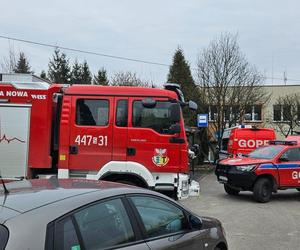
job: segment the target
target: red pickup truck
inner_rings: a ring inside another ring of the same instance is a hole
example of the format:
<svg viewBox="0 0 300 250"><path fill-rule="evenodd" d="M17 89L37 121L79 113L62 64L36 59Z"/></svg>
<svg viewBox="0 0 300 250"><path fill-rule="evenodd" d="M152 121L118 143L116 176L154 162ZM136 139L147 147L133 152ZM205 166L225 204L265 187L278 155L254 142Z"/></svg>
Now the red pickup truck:
<svg viewBox="0 0 300 250"><path fill-rule="evenodd" d="M273 192L277 192L277 190L294 189L300 190L300 136L290 136L284 141L270 141L269 146L260 147L247 155L234 158L230 158L224 159L218 162L216 168L215 173L219 182L223 184L226 192L230 195L238 195L240 191L252 191L255 200L259 202L268 202L270 199Z"/></svg>

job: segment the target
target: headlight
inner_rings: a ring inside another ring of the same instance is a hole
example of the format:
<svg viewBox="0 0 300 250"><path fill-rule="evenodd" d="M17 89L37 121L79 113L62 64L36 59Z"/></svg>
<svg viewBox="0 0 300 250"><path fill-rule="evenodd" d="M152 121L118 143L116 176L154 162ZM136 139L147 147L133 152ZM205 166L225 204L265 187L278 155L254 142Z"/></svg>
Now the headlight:
<svg viewBox="0 0 300 250"><path fill-rule="evenodd" d="M220 227L223 234L226 239L226 233L222 224L221 225Z"/></svg>
<svg viewBox="0 0 300 250"><path fill-rule="evenodd" d="M187 186L189 185L187 180L183 180L185 181L182 181L182 190L188 190L189 187Z"/></svg>
<svg viewBox="0 0 300 250"><path fill-rule="evenodd" d="M249 171L253 170L256 166L256 165L251 164L253 165L248 165L236 166L236 169L242 171Z"/></svg>

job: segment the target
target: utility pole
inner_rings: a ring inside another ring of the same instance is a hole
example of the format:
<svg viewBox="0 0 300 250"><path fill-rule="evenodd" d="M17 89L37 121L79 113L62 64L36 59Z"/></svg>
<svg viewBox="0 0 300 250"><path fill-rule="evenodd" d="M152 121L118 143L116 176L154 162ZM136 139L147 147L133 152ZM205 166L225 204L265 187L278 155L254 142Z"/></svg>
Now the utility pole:
<svg viewBox="0 0 300 250"><path fill-rule="evenodd" d="M284 71L284 78L283 78L285 86L287 83L287 73L288 72Z"/></svg>

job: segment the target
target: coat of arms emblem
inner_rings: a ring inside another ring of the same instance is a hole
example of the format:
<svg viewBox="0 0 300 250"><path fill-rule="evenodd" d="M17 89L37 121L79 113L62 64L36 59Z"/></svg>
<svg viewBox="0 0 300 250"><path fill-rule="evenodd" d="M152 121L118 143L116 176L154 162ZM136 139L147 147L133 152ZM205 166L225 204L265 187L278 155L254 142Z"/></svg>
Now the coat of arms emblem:
<svg viewBox="0 0 300 250"><path fill-rule="evenodd" d="M161 167L166 165L169 161L169 159L166 153L167 153L167 150L165 149L155 149L155 154L152 158L152 161L156 166Z"/></svg>

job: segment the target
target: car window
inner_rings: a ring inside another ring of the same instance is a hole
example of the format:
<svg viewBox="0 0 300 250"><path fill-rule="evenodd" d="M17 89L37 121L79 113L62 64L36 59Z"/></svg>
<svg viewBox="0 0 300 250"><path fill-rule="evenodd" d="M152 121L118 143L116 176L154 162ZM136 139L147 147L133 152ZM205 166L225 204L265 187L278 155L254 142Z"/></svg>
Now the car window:
<svg viewBox="0 0 300 250"><path fill-rule="evenodd" d="M127 214L125 209L120 199L112 200L93 205L74 214L75 219L77 223L86 249L97 249L114 246L125 243L130 242L134 240L134 233Z"/></svg>
<svg viewBox="0 0 300 250"><path fill-rule="evenodd" d="M56 246L55 244L55 249L64 250L69 250L73 249L80 250L80 246L77 234L71 217L68 217L58 222L56 228L56 235L55 240Z"/></svg>
<svg viewBox="0 0 300 250"><path fill-rule="evenodd" d="M300 148L294 148L290 149L287 149L289 150L285 151L281 157L283 158L287 158L290 161L300 161Z"/></svg>
<svg viewBox="0 0 300 250"><path fill-rule="evenodd" d="M187 228L187 224L186 219L182 210L177 207L169 202L159 199L151 197L141 196L143 197L132 197L130 198L135 206L141 218L146 231L148 237L153 237L165 235L178 232L183 230Z"/></svg>
<svg viewBox="0 0 300 250"><path fill-rule="evenodd" d="M2 225L0 225L0 250L5 249L5 247L7 243L9 235L8 231L6 227Z"/></svg>
<svg viewBox="0 0 300 250"><path fill-rule="evenodd" d="M78 250L83 249L82 244L86 250L100 249L115 246L134 241L135 239L134 233L128 216L121 200L122 199L114 199L89 206L74 213L71 217L73 218L73 222L70 220L65 222L63 221L60 227L63 234L60 238L61 242L58 249ZM82 239L81 245L76 241L77 237ZM77 235L75 234L74 223L78 230Z"/></svg>

